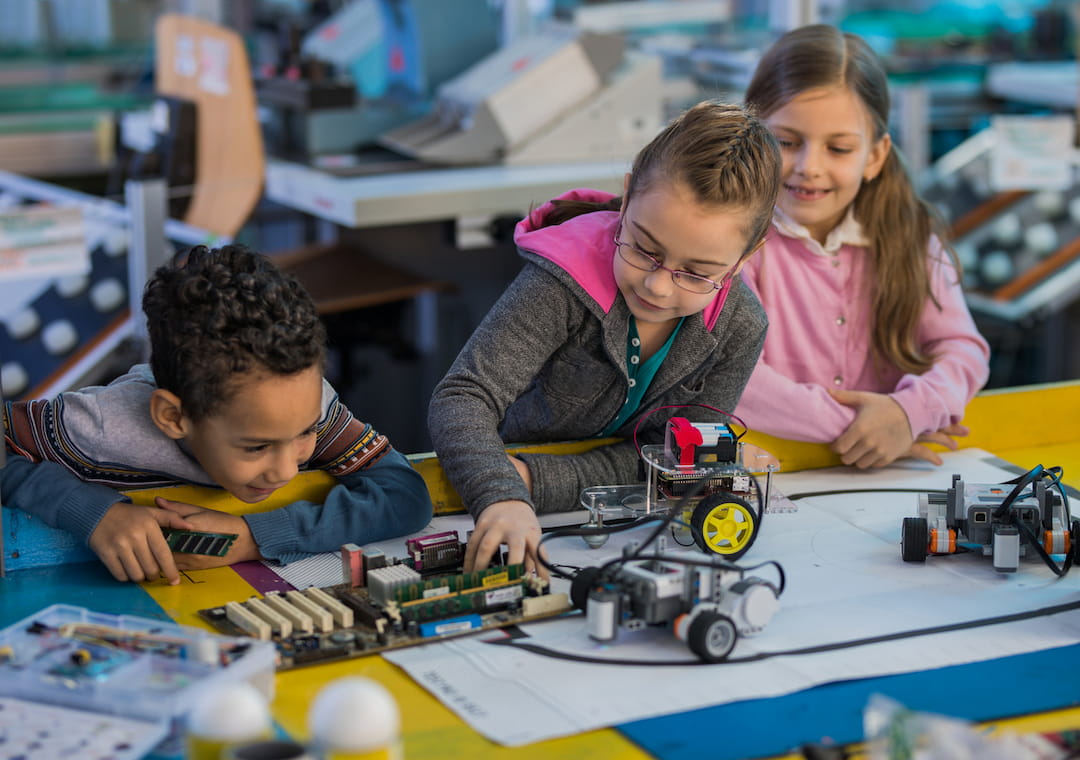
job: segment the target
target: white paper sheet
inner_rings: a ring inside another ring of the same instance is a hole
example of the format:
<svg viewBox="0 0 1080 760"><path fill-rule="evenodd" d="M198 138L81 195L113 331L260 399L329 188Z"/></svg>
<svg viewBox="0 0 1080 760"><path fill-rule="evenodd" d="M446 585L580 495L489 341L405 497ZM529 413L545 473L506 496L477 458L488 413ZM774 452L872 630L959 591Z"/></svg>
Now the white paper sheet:
<svg viewBox="0 0 1080 760"><path fill-rule="evenodd" d="M666 629L620 632L614 644L603 645L589 639L580 613L522 627L526 637L477 636L389 652L385 654L480 733L501 744L519 745L658 715L736 701L785 694L827 682L935 668L1080 642L1080 616L1073 610L1016 621L830 649L857 640L1080 603L1080 570L1059 581L1037 558L1024 559L1017 574L994 573L990 560L975 553L928 558L925 564L902 562L898 545L902 518L916 514L916 493L865 493L800 499L798 512L767 516L758 541L740 563L749 564L775 558L783 564L788 582L777 614L760 636L740 638L730 662L704 666ZM999 483L1014 476L984 451L970 449L947 454L943 468L913 463L865 474L841 469L776 475L774 483L786 494L860 488L947 489L954 471L970 482ZM570 565L596 565L632 537L625 533L614 536L602 550L590 553L577 538L558 539L547 544L552 560ZM677 664L597 664L571 658ZM826 647L825 651L779 654L807 648Z"/></svg>

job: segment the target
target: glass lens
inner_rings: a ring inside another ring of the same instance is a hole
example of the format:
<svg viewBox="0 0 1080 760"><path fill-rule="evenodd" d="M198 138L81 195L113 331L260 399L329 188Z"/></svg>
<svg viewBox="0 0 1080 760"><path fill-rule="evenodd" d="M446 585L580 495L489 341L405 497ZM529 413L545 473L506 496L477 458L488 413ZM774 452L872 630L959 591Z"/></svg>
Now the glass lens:
<svg viewBox="0 0 1080 760"><path fill-rule="evenodd" d="M654 271L660 266L658 261L646 254L638 250L629 244L622 242L618 242L618 248L621 258L633 267L646 271Z"/></svg>
<svg viewBox="0 0 1080 760"><path fill-rule="evenodd" d="M698 294L704 294L712 292L715 288L715 284L712 280L688 273L677 271L671 272L676 284L688 291Z"/></svg>

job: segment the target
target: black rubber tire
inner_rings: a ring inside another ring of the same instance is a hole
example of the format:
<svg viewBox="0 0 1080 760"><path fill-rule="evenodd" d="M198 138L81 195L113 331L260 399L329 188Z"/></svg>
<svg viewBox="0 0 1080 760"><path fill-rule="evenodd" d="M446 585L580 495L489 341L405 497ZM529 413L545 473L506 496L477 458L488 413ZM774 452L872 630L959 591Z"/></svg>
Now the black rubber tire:
<svg viewBox="0 0 1080 760"><path fill-rule="evenodd" d="M585 567L578 571L574 576L571 582L570 596L573 606L580 611L585 612L587 608L589 595L596 582L601 570L597 567Z"/></svg>
<svg viewBox="0 0 1080 760"><path fill-rule="evenodd" d="M715 612L705 611L696 616L691 622L687 635L687 642L690 650L705 662L714 663L721 662L727 658L735 646L738 636L734 623L728 616Z"/></svg>
<svg viewBox="0 0 1080 760"><path fill-rule="evenodd" d="M901 557L906 562L925 562L929 552L929 532L926 518L920 517L903 518L901 542Z"/></svg>

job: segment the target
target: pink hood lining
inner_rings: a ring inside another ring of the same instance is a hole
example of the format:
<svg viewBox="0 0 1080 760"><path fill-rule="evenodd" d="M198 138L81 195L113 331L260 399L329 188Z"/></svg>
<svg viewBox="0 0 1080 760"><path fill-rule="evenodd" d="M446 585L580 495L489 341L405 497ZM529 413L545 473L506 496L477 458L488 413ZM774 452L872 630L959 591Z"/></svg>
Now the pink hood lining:
<svg viewBox="0 0 1080 760"><path fill-rule="evenodd" d="M515 227L514 242L520 249L531 252L552 262L568 273L606 313L610 312L618 293L612 265L615 253L614 238L619 224L620 214L615 211L599 211L580 215L556 226L542 227L543 221L556 207L550 201L535 209ZM729 279L702 313L706 330L712 330L722 310L733 280ZM616 197L609 193L587 189L576 189L559 196L556 200L571 200L604 203Z"/></svg>

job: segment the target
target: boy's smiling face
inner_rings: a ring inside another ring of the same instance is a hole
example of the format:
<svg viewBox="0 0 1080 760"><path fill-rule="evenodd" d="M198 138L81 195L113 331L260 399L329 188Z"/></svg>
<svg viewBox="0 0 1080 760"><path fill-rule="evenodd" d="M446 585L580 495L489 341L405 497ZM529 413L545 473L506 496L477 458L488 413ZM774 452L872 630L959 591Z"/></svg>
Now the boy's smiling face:
<svg viewBox="0 0 1080 760"><path fill-rule="evenodd" d="M177 400L171 393L158 389L154 395L164 394L165 402L158 399L152 402L152 414L163 432L176 439L181 439L203 468L215 482L240 500L249 503L262 501L292 480L300 466L312 456L316 440L316 426L322 415L322 376L320 367L314 366L292 375L277 375L267 372L258 372L238 382L229 399L219 411L195 422L180 412L166 413L164 425L155 405Z"/></svg>

